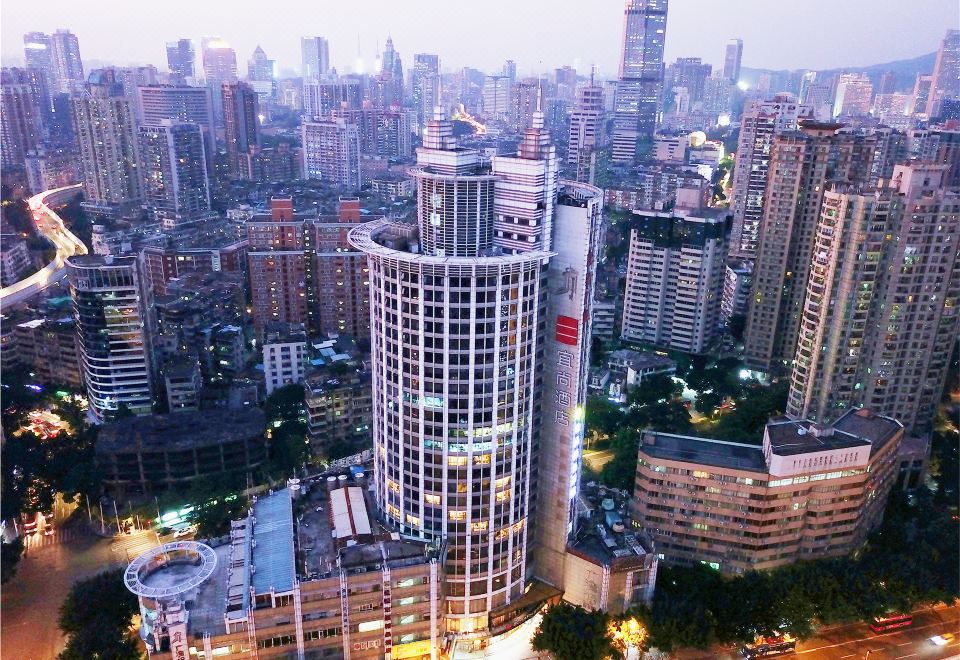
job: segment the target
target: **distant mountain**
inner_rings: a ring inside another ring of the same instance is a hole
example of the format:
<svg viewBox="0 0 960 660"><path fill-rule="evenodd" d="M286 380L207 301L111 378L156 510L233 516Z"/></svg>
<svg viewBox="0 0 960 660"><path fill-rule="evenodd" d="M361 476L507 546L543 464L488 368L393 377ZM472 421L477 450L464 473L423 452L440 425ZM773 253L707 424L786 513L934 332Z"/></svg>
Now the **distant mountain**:
<svg viewBox="0 0 960 660"><path fill-rule="evenodd" d="M896 77L896 90L912 90L917 73L932 73L937 53L933 52L913 58L866 66L855 66L823 70L817 70L818 74L828 78L834 75L847 72L866 72L873 83L877 84L881 75L886 71L893 71ZM752 84L756 83L760 76L768 73L788 79L801 74L808 69L784 70L756 69L744 67L741 74L741 78Z"/></svg>

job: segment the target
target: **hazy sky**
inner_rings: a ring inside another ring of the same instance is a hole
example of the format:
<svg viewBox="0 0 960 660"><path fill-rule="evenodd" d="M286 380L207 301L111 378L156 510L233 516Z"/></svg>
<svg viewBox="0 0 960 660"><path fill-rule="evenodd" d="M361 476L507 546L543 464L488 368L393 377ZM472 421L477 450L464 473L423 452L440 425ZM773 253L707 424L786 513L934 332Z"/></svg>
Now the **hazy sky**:
<svg viewBox="0 0 960 660"><path fill-rule="evenodd" d="M22 61L22 33L33 30L49 32L66 27L78 35L83 60L126 64L151 63L166 69L164 42L182 37L193 38L199 55L200 36L220 35L236 49L241 76L246 73L246 61L258 43L284 69L300 67L299 36L324 35L330 40L331 62L342 72L354 68L359 52L368 67L390 33L406 67L411 65L416 52L437 52L446 71L467 65L490 71L499 69L506 58L516 59L521 75L571 63L584 72L595 62L601 75L615 76L621 40L623 0L384 0L165 0L150 2L122 0L3 0L0 10L0 50L5 65ZM744 39L743 65L767 68L828 68L863 65L917 56L935 50L947 29L959 24L957 0L671 0L666 43L668 62L679 56L699 56L717 67L726 40L735 36Z"/></svg>

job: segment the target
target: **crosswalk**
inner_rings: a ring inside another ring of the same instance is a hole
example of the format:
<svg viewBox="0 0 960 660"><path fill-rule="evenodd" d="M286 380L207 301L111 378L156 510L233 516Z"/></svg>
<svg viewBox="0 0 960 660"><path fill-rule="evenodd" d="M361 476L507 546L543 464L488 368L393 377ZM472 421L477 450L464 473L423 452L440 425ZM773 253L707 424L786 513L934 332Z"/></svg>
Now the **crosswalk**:
<svg viewBox="0 0 960 660"><path fill-rule="evenodd" d="M111 544L111 549L118 555L120 560L126 561L130 561L150 549L158 545L158 539L155 533L147 531L143 531L128 535L122 535L114 538Z"/></svg>
<svg viewBox="0 0 960 660"><path fill-rule="evenodd" d="M23 541L25 549L37 549L62 544L72 539L87 535L86 531L76 527L69 527L71 528L57 529L53 535L46 535L41 532L39 532L23 537Z"/></svg>

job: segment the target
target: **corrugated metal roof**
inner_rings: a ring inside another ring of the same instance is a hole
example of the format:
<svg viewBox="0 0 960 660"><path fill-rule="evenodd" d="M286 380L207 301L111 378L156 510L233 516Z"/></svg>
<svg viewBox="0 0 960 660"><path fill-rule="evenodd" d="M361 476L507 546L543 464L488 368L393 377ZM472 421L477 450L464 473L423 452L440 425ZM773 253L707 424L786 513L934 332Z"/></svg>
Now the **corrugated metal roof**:
<svg viewBox="0 0 960 660"><path fill-rule="evenodd" d="M255 571L252 576L253 587L257 594L268 593L272 588L277 592L293 591L295 575L294 536L292 502L289 490L285 489L259 498L254 505L254 516L256 520L253 532L254 546L252 550L252 561Z"/></svg>

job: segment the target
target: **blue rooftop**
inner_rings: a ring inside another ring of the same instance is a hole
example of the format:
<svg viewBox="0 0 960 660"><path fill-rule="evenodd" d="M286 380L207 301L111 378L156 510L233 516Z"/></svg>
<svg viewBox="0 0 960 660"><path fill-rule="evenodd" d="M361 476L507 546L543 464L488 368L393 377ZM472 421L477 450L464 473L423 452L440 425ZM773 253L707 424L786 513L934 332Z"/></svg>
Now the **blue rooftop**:
<svg viewBox="0 0 960 660"><path fill-rule="evenodd" d="M294 537L292 502L289 489L283 489L274 493L259 497L253 508L255 521L253 532L252 564L256 568L251 580L256 594L270 593L271 588L277 592L293 591L295 576Z"/></svg>

